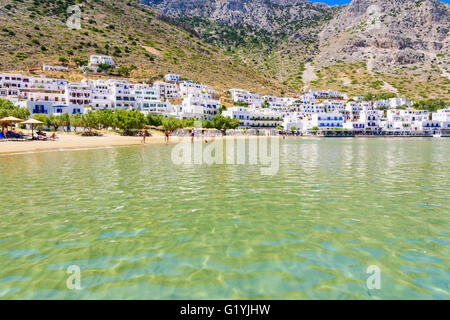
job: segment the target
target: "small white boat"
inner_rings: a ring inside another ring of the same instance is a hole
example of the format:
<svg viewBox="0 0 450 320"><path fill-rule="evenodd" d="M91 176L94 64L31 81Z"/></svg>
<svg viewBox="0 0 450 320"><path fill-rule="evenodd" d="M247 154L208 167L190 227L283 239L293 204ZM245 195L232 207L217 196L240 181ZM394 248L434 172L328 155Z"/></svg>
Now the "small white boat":
<svg viewBox="0 0 450 320"><path fill-rule="evenodd" d="M442 137L441 133L437 133L432 136L435 138L441 138Z"/></svg>

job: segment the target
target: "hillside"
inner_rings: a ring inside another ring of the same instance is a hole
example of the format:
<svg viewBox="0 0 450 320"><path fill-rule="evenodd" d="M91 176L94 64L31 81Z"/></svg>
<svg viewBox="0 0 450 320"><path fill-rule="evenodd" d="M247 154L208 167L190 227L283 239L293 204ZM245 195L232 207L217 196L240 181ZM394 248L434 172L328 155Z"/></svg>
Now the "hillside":
<svg viewBox="0 0 450 320"><path fill-rule="evenodd" d="M448 72L450 65L449 39L450 21L450 6L442 2L431 0L414 1L410 0L392 0L388 1L372 0L354 0L339 12L319 34L320 44L319 49L320 53L314 60L317 68L329 65L343 64L350 65L363 63L365 67L363 71L366 75L361 78L361 73L340 75L360 84L376 87L378 81L378 87L388 88L401 94L413 95L417 98L435 97L444 99L449 97L449 83Z"/></svg>
<svg viewBox="0 0 450 320"><path fill-rule="evenodd" d="M436 0L354 0L347 6L332 6L300 0L145 0L143 2L197 31L204 41L219 47L231 53L244 64L296 90L312 88L327 88L340 89L350 94L389 91L419 99L434 98L449 99L449 53L450 5Z"/></svg>
<svg viewBox="0 0 450 320"><path fill-rule="evenodd" d="M137 80L153 80L168 72L178 73L187 78L212 85L218 90L239 87L264 94L280 94L295 95L309 89L337 89L354 96L367 93L392 92L413 99L437 99L450 100L450 39L450 5L436 0L354 0L347 6L332 6L300 0L141 0L81 0L77 1L82 9L82 28L78 30L67 29L67 6L74 4L76 0L4 0L0 5L0 70L5 71L21 71L46 64L59 64L60 58L65 58L72 67L83 62L89 55L94 53L112 55L120 66L129 67L136 64L137 69L131 72L130 78ZM72 79L79 79L84 76L74 68L67 76Z"/></svg>
<svg viewBox="0 0 450 320"><path fill-rule="evenodd" d="M157 14L146 6L134 1L102 1L90 0L78 1L82 11L81 29L70 29L66 26L67 16L67 7L76 1L38 0L29 1L7 0L0 4L0 71L26 71L34 67L41 67L43 63L50 64L61 64L58 60L62 57L67 59L69 66L76 67L76 63L86 59L91 54L99 54L112 55L118 65L128 67L135 64L138 68L130 74L131 79L140 80L155 79L168 72L179 73L184 77L209 84L220 90L238 86L257 91L282 93L288 88L272 79L267 78L241 64L231 56L224 54L214 46L204 42L194 34L159 18ZM49 73L53 75L64 76L74 80L80 79L84 76L75 68L69 73Z"/></svg>

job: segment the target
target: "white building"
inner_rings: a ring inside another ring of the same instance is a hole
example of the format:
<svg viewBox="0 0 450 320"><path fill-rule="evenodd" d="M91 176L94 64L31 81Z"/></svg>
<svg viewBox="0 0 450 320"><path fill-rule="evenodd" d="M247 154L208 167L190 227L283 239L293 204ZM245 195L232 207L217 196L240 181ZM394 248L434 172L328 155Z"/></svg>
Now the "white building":
<svg viewBox="0 0 450 320"><path fill-rule="evenodd" d="M335 100L326 100L320 105L327 111L325 112L330 112L332 113L337 112L341 112L345 110L345 104L343 101Z"/></svg>
<svg viewBox="0 0 450 320"><path fill-rule="evenodd" d="M92 89L92 98L91 105L94 110L99 110L112 109L111 92L110 88L108 84L105 80L100 79L96 80L83 80L82 83L88 84Z"/></svg>
<svg viewBox="0 0 450 320"><path fill-rule="evenodd" d="M166 115L173 111L169 101L162 102L158 91L155 87L151 87L146 85L135 85L133 92L135 96L137 104L136 108L142 112L146 115L150 113L151 114L155 114Z"/></svg>
<svg viewBox="0 0 450 320"><path fill-rule="evenodd" d="M349 121L344 123L344 128L354 130L352 131L368 133L369 132L377 132L381 130L380 125L380 120L379 116L376 111L370 110L364 110L360 112L359 118L355 121Z"/></svg>
<svg viewBox="0 0 450 320"><path fill-rule="evenodd" d="M208 95L212 96L216 94L216 91L212 88L208 86L202 84L189 82L183 82L179 84L180 94L183 99L184 98L191 96L199 97L204 95Z"/></svg>
<svg viewBox="0 0 450 320"><path fill-rule="evenodd" d="M111 79L106 82L109 86L110 94L109 98L111 101L111 106L113 110L123 109L130 110L137 109L137 103L136 98L134 92L134 88L132 84L130 84L125 80L113 80Z"/></svg>
<svg viewBox="0 0 450 320"><path fill-rule="evenodd" d="M91 55L90 57L89 64L90 68L92 66L96 66L100 64L104 64L112 66L116 65L111 56L95 55Z"/></svg>
<svg viewBox="0 0 450 320"><path fill-rule="evenodd" d="M288 131L292 129L290 128L297 128L294 130L303 131L303 127L304 123L303 121L303 117L296 115L289 115L291 116L286 116L283 120L283 126L284 130Z"/></svg>
<svg viewBox="0 0 450 320"><path fill-rule="evenodd" d="M164 80L168 82L178 82L180 78L180 75L176 74L168 74L164 76Z"/></svg>
<svg viewBox="0 0 450 320"><path fill-rule="evenodd" d="M269 109L263 109L249 108L240 106L236 106L227 109L227 110L222 112L222 115L229 117L233 119L239 119L241 127L254 128L274 128L282 124L282 119L279 113Z"/></svg>
<svg viewBox="0 0 450 320"><path fill-rule="evenodd" d="M290 110L305 115L311 115L317 113L323 113L325 112L325 108L320 104L314 102L310 102L306 103L302 101L297 101L291 106Z"/></svg>
<svg viewBox="0 0 450 320"><path fill-rule="evenodd" d="M337 99L347 99L347 96L339 91L329 90L314 91L312 88L308 93L309 98L310 97L313 96L317 99L328 99L332 98Z"/></svg>
<svg viewBox="0 0 450 320"><path fill-rule="evenodd" d="M388 110L387 111L387 120L390 121L402 121L407 123L410 124L415 121L420 121L427 120L431 117L429 112L424 110L406 109L390 109Z"/></svg>
<svg viewBox="0 0 450 320"><path fill-rule="evenodd" d="M239 102L247 104L250 107L260 108L262 105L262 100L260 95L255 93L250 93L249 91L242 89L238 89L234 88L229 90L231 98L233 102Z"/></svg>
<svg viewBox="0 0 450 320"><path fill-rule="evenodd" d="M19 74L10 74L4 73L0 75L0 96L5 97L10 97L23 98L22 93L21 95L21 90L29 87L30 83L30 78Z"/></svg>
<svg viewBox="0 0 450 320"><path fill-rule="evenodd" d="M84 113L84 107L77 105L64 105L56 104L51 101L32 101L29 100L25 101L21 101L16 104L20 107L25 107L29 109L31 115L38 114L43 114L48 116L51 115L59 115L64 113L68 113L70 115L78 113Z"/></svg>
<svg viewBox="0 0 450 320"><path fill-rule="evenodd" d="M173 99L180 98L180 94L179 90L178 85L171 83L159 82L153 83L153 87L159 92L161 98L168 99Z"/></svg>
<svg viewBox="0 0 450 320"><path fill-rule="evenodd" d="M349 115L349 119L355 121L359 119L360 115L360 111L361 111L359 103L353 102L350 101L349 103L348 101L345 107L345 110L348 111Z"/></svg>
<svg viewBox="0 0 450 320"><path fill-rule="evenodd" d="M438 132L442 129L442 122L434 120L418 120L420 121L416 121L412 122L411 126L411 130L425 134L434 134Z"/></svg>
<svg viewBox="0 0 450 320"><path fill-rule="evenodd" d="M182 105L180 109L180 113L179 116L184 119L210 120L211 120L218 114L220 106L220 101L215 100L211 97L207 96L203 96L199 97L195 96L190 96L183 99Z"/></svg>
<svg viewBox="0 0 450 320"><path fill-rule="evenodd" d="M74 105L82 107L91 106L92 104L92 89L90 85L85 83L80 82L78 83L73 82L69 83L65 86L65 103L68 105Z"/></svg>
<svg viewBox="0 0 450 320"><path fill-rule="evenodd" d="M432 114L432 119L436 121L447 122L449 122L450 120L450 108L446 108L448 109L441 109L436 112Z"/></svg>
<svg viewBox="0 0 450 320"><path fill-rule="evenodd" d="M284 98L275 96L267 95L262 97L263 101L267 103L269 107L270 108L276 110L283 110L287 108L287 100Z"/></svg>
<svg viewBox="0 0 450 320"><path fill-rule="evenodd" d="M63 71L63 72L68 70L68 68L66 67L61 66L57 66L47 65L43 64L43 68L42 66L43 71Z"/></svg>
<svg viewBox="0 0 450 320"><path fill-rule="evenodd" d="M344 128L344 119L342 115L338 113L316 113L304 118L304 126L303 126L305 130L310 130L315 127L319 128L319 130L329 130L337 128Z"/></svg>
<svg viewBox="0 0 450 320"><path fill-rule="evenodd" d="M396 108L400 106L406 105L407 106L411 106L414 104L410 101L408 101L404 98L390 98L389 100L388 98L389 104L389 108Z"/></svg>

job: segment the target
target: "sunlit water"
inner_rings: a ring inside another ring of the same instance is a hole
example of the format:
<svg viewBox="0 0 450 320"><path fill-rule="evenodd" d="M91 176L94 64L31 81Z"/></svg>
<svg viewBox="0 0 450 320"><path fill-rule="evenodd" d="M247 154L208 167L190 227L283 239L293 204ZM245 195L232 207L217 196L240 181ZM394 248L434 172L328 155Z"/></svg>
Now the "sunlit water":
<svg viewBox="0 0 450 320"><path fill-rule="evenodd" d="M280 168L275 176L261 176L259 165L174 165L171 160L172 144L0 156L0 298L5 299L277 299L449 299L450 269L450 139L414 138L344 139L280 139ZM77 265L81 271L81 290L69 290L67 267ZM381 272L381 289L368 289L368 266L377 266Z"/></svg>

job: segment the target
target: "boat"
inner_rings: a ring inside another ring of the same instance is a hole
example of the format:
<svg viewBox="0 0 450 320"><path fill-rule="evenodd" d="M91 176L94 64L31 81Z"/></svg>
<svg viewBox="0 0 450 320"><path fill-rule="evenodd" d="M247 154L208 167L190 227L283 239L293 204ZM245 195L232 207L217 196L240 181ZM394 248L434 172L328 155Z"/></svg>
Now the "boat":
<svg viewBox="0 0 450 320"><path fill-rule="evenodd" d="M440 132L438 133L433 134L433 138L441 138L442 136L442 135Z"/></svg>

